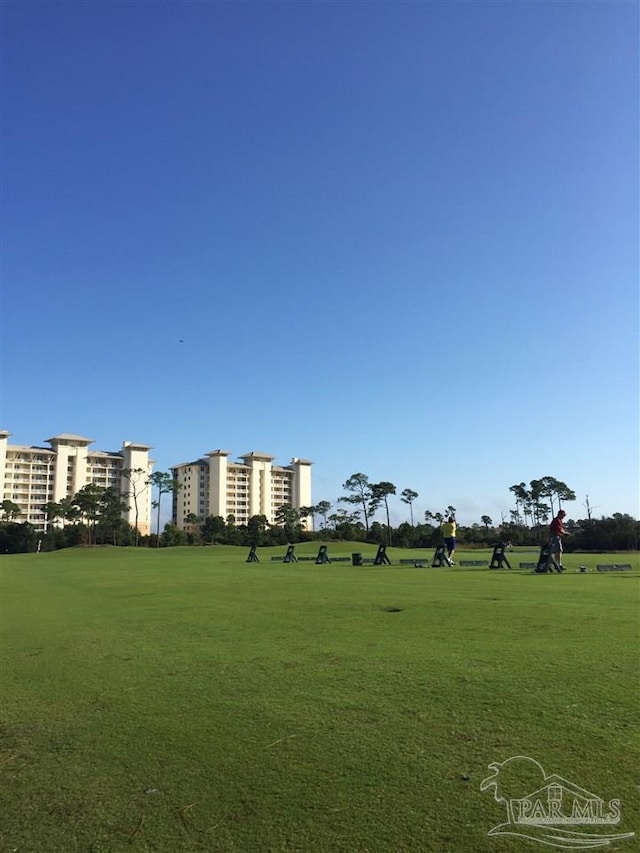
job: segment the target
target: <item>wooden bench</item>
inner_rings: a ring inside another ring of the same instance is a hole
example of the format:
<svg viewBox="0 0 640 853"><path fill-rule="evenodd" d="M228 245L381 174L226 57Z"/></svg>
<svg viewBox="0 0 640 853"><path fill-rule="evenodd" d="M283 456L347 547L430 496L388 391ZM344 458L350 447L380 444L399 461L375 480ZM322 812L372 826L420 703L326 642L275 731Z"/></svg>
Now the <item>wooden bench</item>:
<svg viewBox="0 0 640 853"><path fill-rule="evenodd" d="M313 556L301 556L297 557L297 562L317 562L317 557ZM331 563L336 562L351 562L351 557L331 557L330 560ZM272 556L270 561L277 561L282 562L285 558L282 556ZM372 558L369 562L373 562Z"/></svg>
<svg viewBox="0 0 640 853"><path fill-rule="evenodd" d="M428 562L428 559L422 558L415 558L411 559L400 559L400 565L412 565L417 568L425 568Z"/></svg>
<svg viewBox="0 0 640 853"><path fill-rule="evenodd" d="M597 564L597 572L627 571L633 570L631 564Z"/></svg>
<svg viewBox="0 0 640 853"><path fill-rule="evenodd" d="M486 560L460 560L460 566L488 566L488 561Z"/></svg>

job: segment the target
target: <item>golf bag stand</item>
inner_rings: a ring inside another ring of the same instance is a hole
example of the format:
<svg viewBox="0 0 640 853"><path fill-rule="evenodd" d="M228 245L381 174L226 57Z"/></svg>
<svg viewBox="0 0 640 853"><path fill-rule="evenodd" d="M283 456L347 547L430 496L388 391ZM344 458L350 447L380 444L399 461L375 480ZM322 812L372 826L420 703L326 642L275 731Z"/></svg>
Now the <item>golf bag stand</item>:
<svg viewBox="0 0 640 853"><path fill-rule="evenodd" d="M502 542L494 546L493 552L489 567L491 569L499 569L506 565L510 570L511 568L506 555L506 544Z"/></svg>
<svg viewBox="0 0 640 853"><path fill-rule="evenodd" d="M386 553L386 545L380 544L378 550L378 551L374 560L374 565L389 565L392 563Z"/></svg>
<svg viewBox="0 0 640 853"><path fill-rule="evenodd" d="M285 556L283 559L283 563L298 562L297 558L295 555L295 545L289 545Z"/></svg>
<svg viewBox="0 0 640 853"><path fill-rule="evenodd" d="M442 543L437 546L432 562L431 567L441 567L445 565L449 566L450 564L446 551L446 547L444 543Z"/></svg>
<svg viewBox="0 0 640 853"><path fill-rule="evenodd" d="M331 563L330 559L327 552L327 546L322 544L319 548L318 554L316 560L316 565Z"/></svg>
<svg viewBox="0 0 640 853"><path fill-rule="evenodd" d="M552 573L554 567L560 574L560 570L556 563L552 553L550 543L545 544L547 545L542 546L536 568L534 573Z"/></svg>

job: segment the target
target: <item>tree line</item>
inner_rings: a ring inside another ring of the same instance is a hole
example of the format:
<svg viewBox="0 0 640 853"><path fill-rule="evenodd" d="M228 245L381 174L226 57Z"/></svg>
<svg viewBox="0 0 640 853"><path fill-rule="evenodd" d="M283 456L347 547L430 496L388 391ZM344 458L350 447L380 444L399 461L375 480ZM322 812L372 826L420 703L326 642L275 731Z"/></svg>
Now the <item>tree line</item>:
<svg viewBox="0 0 640 853"><path fill-rule="evenodd" d="M194 514L187 516L184 531L167 522L160 534L141 535L138 529L138 502L144 488L151 486L156 494L152 502L159 531L163 497L173 494L180 487L168 472L156 472L149 477L142 469L128 469L122 473L128 487L124 492L92 484L85 485L75 496L44 505L47 530L44 534L26 522L19 523L20 507L6 499L0 506L0 553L55 549L80 545L108 544L119 546L169 547L180 545L254 545L263 547L317 540L383 544L409 548L428 548L437 546L441 540L440 527L445 519L457 513L451 504L441 511L426 509L422 520L414 518L414 504L420 494L408 487L399 492L400 500L408 507L409 519L394 527L390 523L389 499L399 493L391 481L371 482L366 474L359 472L352 475L343 483L344 494L333 504L326 500L299 508L283 503L271 524L265 515L252 516L246 524L238 524L234 515L201 518ZM482 515L477 523L457 528L458 548L487 548L501 541L509 541L515 546L538 546L546 540L550 520L563 505L576 500L576 495L564 482L549 476L509 486L516 506L496 524L489 515ZM615 513L612 517L595 519L587 497L587 519L567 521L566 551L638 550L640 542L640 523L627 514ZM131 526L122 516L133 505L135 523Z"/></svg>
<svg viewBox="0 0 640 853"><path fill-rule="evenodd" d="M162 537L155 534L144 536L139 532L139 500L149 486L156 491L152 505L157 511L158 530L163 496L177 491L177 485L169 472L155 472L150 475L142 468L123 469L122 476L128 487L124 491L91 483L86 485L75 494L64 498L57 502L49 501L42 506L45 522L45 532L39 531L34 525L19 520L22 513L19 505L10 500L4 500L0 505L0 553L15 553L38 550L46 551L81 545L150 546L160 547L163 543ZM129 512L132 504L134 509L134 525L129 524L123 516Z"/></svg>

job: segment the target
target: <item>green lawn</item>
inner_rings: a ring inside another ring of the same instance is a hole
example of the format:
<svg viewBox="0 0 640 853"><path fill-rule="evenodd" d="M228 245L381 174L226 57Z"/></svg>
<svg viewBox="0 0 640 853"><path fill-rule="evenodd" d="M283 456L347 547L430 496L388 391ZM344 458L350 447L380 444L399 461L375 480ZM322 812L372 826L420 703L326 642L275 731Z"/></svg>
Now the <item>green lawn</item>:
<svg viewBox="0 0 640 853"><path fill-rule="evenodd" d="M565 556L566 574L546 576L504 571L272 563L268 557L286 549L259 549L260 564L246 564L247 548L213 547L154 551L110 548L0 557L2 684L0 727L0 853L97 853L101 851L362 853L478 853L545 849L519 838L487 837L488 830L505 820L505 807L479 788L490 763L522 754L607 800L620 798L623 818L616 831L640 831L638 800L638 555ZM594 569L597 562L632 562L633 573L576 573L581 562ZM329 554L374 553L373 546L330 544ZM536 553L509 556L512 565L537 558ZM317 545L297 546L298 554L316 554ZM636 839L607 849L635 850ZM459 551L455 559L479 558Z"/></svg>

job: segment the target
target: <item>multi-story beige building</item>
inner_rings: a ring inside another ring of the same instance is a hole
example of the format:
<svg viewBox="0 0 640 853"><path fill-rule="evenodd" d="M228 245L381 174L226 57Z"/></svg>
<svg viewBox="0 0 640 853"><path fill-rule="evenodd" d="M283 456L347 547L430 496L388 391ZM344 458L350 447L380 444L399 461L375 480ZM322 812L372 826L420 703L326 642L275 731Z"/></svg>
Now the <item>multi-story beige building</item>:
<svg viewBox="0 0 640 853"><path fill-rule="evenodd" d="M138 529L144 535L150 533L151 489L147 482L151 473L153 463L149 458L150 446L124 441L121 450L116 452L88 450L94 439L71 434L61 434L46 440L50 447L15 445L7 443L11 433L0 429L0 491L3 500L9 500L18 505L21 513L17 520L31 522L38 530L45 530L47 525L44 506L49 502L58 502L64 498L71 497L89 483L112 488L127 497L130 505L124 517L134 527L136 514L135 505L137 501ZM127 470L134 472L128 479L122 473ZM132 493L135 489L135 501Z"/></svg>
<svg viewBox="0 0 640 853"><path fill-rule="evenodd" d="M180 485L173 495L173 521L181 530L189 526L185 519L192 514L202 520L208 516L219 516L227 520L231 514L238 525L246 524L253 515L264 515L272 524L280 507L288 503L296 509L311 505L311 461L293 457L289 466L282 467L273 464L275 457L264 453L251 452L240 457L240 461L229 460L230 451L216 450L195 461L180 464L172 468L173 478Z"/></svg>

